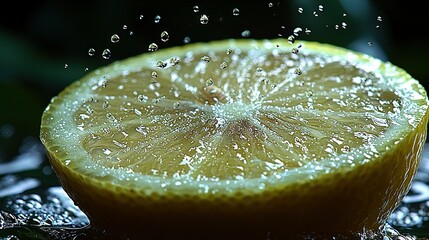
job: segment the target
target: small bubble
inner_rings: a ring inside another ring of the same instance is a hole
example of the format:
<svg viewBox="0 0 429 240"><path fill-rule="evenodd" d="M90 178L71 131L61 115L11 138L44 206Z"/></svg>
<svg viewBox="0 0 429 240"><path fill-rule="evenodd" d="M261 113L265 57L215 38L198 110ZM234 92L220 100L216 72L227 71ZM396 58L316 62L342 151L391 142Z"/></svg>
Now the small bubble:
<svg viewBox="0 0 429 240"><path fill-rule="evenodd" d="M144 15L139 15L139 18L141 21L144 17Z"/></svg>
<svg viewBox="0 0 429 240"><path fill-rule="evenodd" d="M157 67L162 69L166 67L167 65L168 64L162 61L158 61L156 65Z"/></svg>
<svg viewBox="0 0 429 240"><path fill-rule="evenodd" d="M292 35L290 35L287 40L288 40L289 43L292 44L295 42L295 37Z"/></svg>
<svg viewBox="0 0 429 240"><path fill-rule="evenodd" d="M119 35L115 34L111 36L111 41L112 43L116 43L119 42L120 38Z"/></svg>
<svg viewBox="0 0 429 240"><path fill-rule="evenodd" d="M138 95L137 98L140 102L143 102L147 100L147 96L143 95Z"/></svg>
<svg viewBox="0 0 429 240"><path fill-rule="evenodd" d="M382 17L380 16L378 16L377 19L377 21L381 22L382 21Z"/></svg>
<svg viewBox="0 0 429 240"><path fill-rule="evenodd" d="M296 36L300 36L299 35L302 31L302 29L303 28L297 27L293 30L293 34Z"/></svg>
<svg viewBox="0 0 429 240"><path fill-rule="evenodd" d="M342 16L345 17L348 15L345 13L343 13Z"/></svg>
<svg viewBox="0 0 429 240"><path fill-rule="evenodd" d="M298 54L299 53L299 49L297 48L292 48L292 51L290 51L294 54Z"/></svg>
<svg viewBox="0 0 429 240"><path fill-rule="evenodd" d="M190 37L187 36L183 39L183 43L187 44L190 43L191 40Z"/></svg>
<svg viewBox="0 0 429 240"><path fill-rule="evenodd" d="M311 30L307 28L306 27L305 32L308 36L311 32Z"/></svg>
<svg viewBox="0 0 429 240"><path fill-rule="evenodd" d="M169 40L169 35L167 31L162 31L160 37L161 35L161 41L166 42Z"/></svg>
<svg viewBox="0 0 429 240"><path fill-rule="evenodd" d="M87 66L84 70L85 72L89 71L89 68Z"/></svg>
<svg viewBox="0 0 429 240"><path fill-rule="evenodd" d="M219 67L222 69L224 69L228 66L227 62L223 61L220 65Z"/></svg>
<svg viewBox="0 0 429 240"><path fill-rule="evenodd" d="M298 9L298 13L302 14L304 10L302 9L304 8L300 7Z"/></svg>
<svg viewBox="0 0 429 240"><path fill-rule="evenodd" d="M131 30L129 33L130 36L134 34Z"/></svg>
<svg viewBox="0 0 429 240"><path fill-rule="evenodd" d="M109 103L106 101L105 100L102 104L102 108L106 109L107 108L109 107Z"/></svg>
<svg viewBox="0 0 429 240"><path fill-rule="evenodd" d="M180 103L178 102L174 102L173 104L173 108L176 109L178 109L180 105Z"/></svg>
<svg viewBox="0 0 429 240"><path fill-rule="evenodd" d="M154 21L155 23L159 23L161 19L161 16L157 15L156 17L155 15Z"/></svg>
<svg viewBox="0 0 429 240"><path fill-rule="evenodd" d="M241 11L237 8L234 8L232 12L233 14L233 16L238 16L240 12Z"/></svg>
<svg viewBox="0 0 429 240"><path fill-rule="evenodd" d="M180 63L180 59L177 57L172 57L169 62L170 62L171 65L174 66Z"/></svg>
<svg viewBox="0 0 429 240"><path fill-rule="evenodd" d="M313 11L313 15L316 17L318 17L318 13L315 11Z"/></svg>
<svg viewBox="0 0 429 240"><path fill-rule="evenodd" d="M155 43L151 43L148 48L148 51L153 52L157 50L158 50L158 45Z"/></svg>
<svg viewBox="0 0 429 240"><path fill-rule="evenodd" d="M318 8L318 10L322 12L324 10L324 6L323 5L319 5Z"/></svg>
<svg viewBox="0 0 429 240"><path fill-rule="evenodd" d="M152 79L153 78L157 78L158 76L157 72L155 71L154 70L151 74Z"/></svg>
<svg viewBox="0 0 429 240"><path fill-rule="evenodd" d="M226 55L227 53L228 55L232 53L232 49L228 48L226 51Z"/></svg>
<svg viewBox="0 0 429 240"><path fill-rule="evenodd" d="M206 86L210 86L214 84L214 82L212 78L208 78L206 81Z"/></svg>
<svg viewBox="0 0 429 240"><path fill-rule="evenodd" d="M90 56L94 56L95 54L95 49L94 48L90 48L88 51L88 55Z"/></svg>
<svg viewBox="0 0 429 240"><path fill-rule="evenodd" d="M195 13L199 12L199 6L195 5L194 7L193 5L193 10Z"/></svg>
<svg viewBox="0 0 429 240"><path fill-rule="evenodd" d="M295 69L294 73L297 75L301 75L302 74L302 70L298 68L296 69Z"/></svg>
<svg viewBox="0 0 429 240"><path fill-rule="evenodd" d="M347 24L344 22L342 22L341 25L343 29L346 29L347 28Z"/></svg>
<svg viewBox="0 0 429 240"><path fill-rule="evenodd" d="M244 30L241 34L242 37L250 37L251 33L250 30Z"/></svg>
<svg viewBox="0 0 429 240"><path fill-rule="evenodd" d="M376 25L376 27L374 28L379 29L380 27L380 25Z"/></svg>
<svg viewBox="0 0 429 240"><path fill-rule="evenodd" d="M128 28L127 25L123 25L123 30L126 30Z"/></svg>
<svg viewBox="0 0 429 240"><path fill-rule="evenodd" d="M336 31L337 30L339 29L339 25L337 23L335 26Z"/></svg>
<svg viewBox="0 0 429 240"><path fill-rule="evenodd" d="M207 15L203 14L204 15L201 15L200 19L200 23L203 24L207 24L209 20Z"/></svg>
<svg viewBox="0 0 429 240"><path fill-rule="evenodd" d="M206 56L202 56L201 59L202 61L206 62L210 62L211 58L210 60L210 57L205 55Z"/></svg>
<svg viewBox="0 0 429 240"><path fill-rule="evenodd" d="M64 68L67 69L68 68L68 64L64 64Z"/></svg>
<svg viewBox="0 0 429 240"><path fill-rule="evenodd" d="M111 51L108 49L104 49L102 53L102 57L105 59L109 59L111 56Z"/></svg>
<svg viewBox="0 0 429 240"><path fill-rule="evenodd" d="M273 3L269 2L271 3L268 3L268 7L271 7L269 8L273 7Z"/></svg>

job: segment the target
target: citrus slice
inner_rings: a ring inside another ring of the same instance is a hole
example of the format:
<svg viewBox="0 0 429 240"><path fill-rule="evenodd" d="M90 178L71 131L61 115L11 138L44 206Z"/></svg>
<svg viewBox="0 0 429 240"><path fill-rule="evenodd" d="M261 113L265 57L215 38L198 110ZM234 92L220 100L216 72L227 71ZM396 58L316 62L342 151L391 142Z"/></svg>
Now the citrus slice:
<svg viewBox="0 0 429 240"><path fill-rule="evenodd" d="M246 39L198 43L156 51L116 62L94 71L72 84L55 97L43 113L40 135L52 165L67 193L88 216L94 225L130 229L147 233L155 230L185 234L200 233L207 237L219 232L230 233L270 232L274 234L304 233L331 234L377 232L407 192L417 167L426 137L428 114L428 99L424 88L404 70L366 55L326 44L302 41L293 46L285 40L254 40Z"/></svg>

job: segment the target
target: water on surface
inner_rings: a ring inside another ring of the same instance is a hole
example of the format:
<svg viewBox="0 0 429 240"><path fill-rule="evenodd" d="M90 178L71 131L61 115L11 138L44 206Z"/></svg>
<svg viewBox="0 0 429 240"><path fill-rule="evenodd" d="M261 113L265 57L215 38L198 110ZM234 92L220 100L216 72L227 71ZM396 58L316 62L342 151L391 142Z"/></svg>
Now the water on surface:
<svg viewBox="0 0 429 240"><path fill-rule="evenodd" d="M31 138L24 142L21 152L13 161L0 164L0 239L22 240L31 239L37 240L46 239L52 240L73 239L85 239L89 237L93 239L102 239L108 235L104 230L90 228L88 218L74 204L60 186L46 159L43 146L35 139ZM411 189L400 205L389 218L385 236L383 240L394 239L426 239L429 233L429 144L426 144L419 170L415 178ZM117 239L127 239L127 236L120 235Z"/></svg>

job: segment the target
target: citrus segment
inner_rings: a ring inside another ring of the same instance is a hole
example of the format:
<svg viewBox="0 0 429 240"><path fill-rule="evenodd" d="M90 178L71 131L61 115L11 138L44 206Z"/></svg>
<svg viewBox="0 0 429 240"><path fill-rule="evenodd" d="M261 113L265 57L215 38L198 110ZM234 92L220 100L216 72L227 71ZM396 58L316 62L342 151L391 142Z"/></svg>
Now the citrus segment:
<svg viewBox="0 0 429 240"><path fill-rule="evenodd" d="M302 42L299 54L292 53L292 47L286 40L234 40L192 44L145 54L121 61L95 71L68 87L53 100L42 116L41 137L52 163L66 190L83 210L97 223L105 224L111 216L122 216L130 220L127 224L136 226L131 222L164 223L179 220L198 226L199 218L210 222L223 221L236 227L254 225L265 231L284 232L346 232L378 229L408 190L418 164L426 133L428 100L424 88L403 70L393 65L356 52L320 43ZM101 210L109 206L118 206L108 212Z"/></svg>

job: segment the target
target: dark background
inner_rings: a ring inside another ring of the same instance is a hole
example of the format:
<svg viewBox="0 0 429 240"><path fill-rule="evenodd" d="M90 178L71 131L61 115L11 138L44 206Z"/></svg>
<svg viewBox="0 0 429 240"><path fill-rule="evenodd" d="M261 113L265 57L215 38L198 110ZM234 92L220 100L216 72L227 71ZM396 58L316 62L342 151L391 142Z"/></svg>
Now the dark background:
<svg viewBox="0 0 429 240"><path fill-rule="evenodd" d="M95 1L10 1L0 7L0 163L9 161L16 155L24 139L29 136L38 137L41 114L51 98L73 81L83 76L86 68L90 70L120 59L146 52L149 44L155 42L162 48L184 44L184 38L189 37L191 42L206 41L229 38L241 38L244 30L250 30L250 38L286 38L293 33L294 27L309 28L312 34L301 33L297 39L311 40L329 43L364 52L391 62L404 69L426 86L429 80L429 74L427 56L429 54L427 18L426 10L420 3L367 0L318 1L314 0L268 1L129 1L97 0ZM113 56L108 60L101 58L101 51L109 47ZM160 41L160 33L165 30L170 34L170 40L165 42ZM199 19L202 13L208 15L210 22L206 25L200 24ZM121 38L118 43L112 43L109 37L117 33ZM88 56L88 48L94 48L96 52L95 56ZM239 16L233 16L232 9L237 7L240 11ZM156 15L162 16L159 23L153 22ZM195 13L192 8L199 5L199 12ZM303 7L303 13L298 12L299 7ZM319 5L323 5L323 11L319 11ZM348 25L342 29L342 21ZM382 21L376 19L381 15Z"/></svg>

